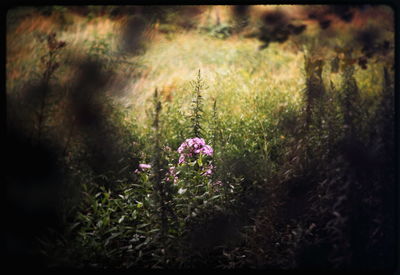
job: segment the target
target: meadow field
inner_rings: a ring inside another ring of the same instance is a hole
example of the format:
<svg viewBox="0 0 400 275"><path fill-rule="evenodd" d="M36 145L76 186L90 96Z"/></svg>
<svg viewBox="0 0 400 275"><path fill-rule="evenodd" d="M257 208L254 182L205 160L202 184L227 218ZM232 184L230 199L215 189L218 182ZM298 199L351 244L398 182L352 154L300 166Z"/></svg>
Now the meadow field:
<svg viewBox="0 0 400 275"><path fill-rule="evenodd" d="M7 207L6 246L9 265L41 268L170 269L209 268L215 269L332 270L392 271L395 267L397 251L397 204L395 126L394 55L394 10L389 6L287 5L247 6L62 6L18 7L8 10L6 31L7 183L6 203Z"/></svg>

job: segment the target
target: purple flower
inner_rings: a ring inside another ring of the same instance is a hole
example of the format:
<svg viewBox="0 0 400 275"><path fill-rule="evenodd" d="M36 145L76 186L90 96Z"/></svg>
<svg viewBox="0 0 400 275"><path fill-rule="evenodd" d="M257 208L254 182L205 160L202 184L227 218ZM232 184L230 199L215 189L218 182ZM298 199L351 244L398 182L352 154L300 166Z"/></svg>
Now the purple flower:
<svg viewBox="0 0 400 275"><path fill-rule="evenodd" d="M203 138L200 138L196 137L194 138L190 138L185 140L179 147L177 151L180 153L179 164L183 163L184 162L186 157L191 157L196 154L200 154L200 153L205 155L212 156L213 154L213 150L211 146L207 145L206 144Z"/></svg>
<svg viewBox="0 0 400 275"><path fill-rule="evenodd" d="M196 144L200 146L204 146L206 145L204 140L205 139L196 137L192 139L193 143Z"/></svg>
<svg viewBox="0 0 400 275"><path fill-rule="evenodd" d="M183 154L181 156L180 154L179 161L178 163L180 164L185 162L185 157Z"/></svg>
<svg viewBox="0 0 400 275"><path fill-rule="evenodd" d="M177 151L179 152L177 153L181 153L186 149L187 145L186 142L185 142L181 144Z"/></svg>
<svg viewBox="0 0 400 275"><path fill-rule="evenodd" d="M213 174L213 171L214 167L211 163L207 168L206 166L206 171L201 175L205 176L209 176Z"/></svg>
<svg viewBox="0 0 400 275"><path fill-rule="evenodd" d="M152 168L151 167L151 165L149 164L139 164L139 168L144 171L144 170Z"/></svg>
<svg viewBox="0 0 400 275"><path fill-rule="evenodd" d="M164 180L168 182L172 182L171 181L173 178L173 183L176 184L178 180L177 174L178 174L176 170L176 167L170 167L168 173L167 171L166 176Z"/></svg>
<svg viewBox="0 0 400 275"><path fill-rule="evenodd" d="M203 153L205 155L212 156L213 154L213 150L211 146L207 145L206 145L202 148L201 153Z"/></svg>
<svg viewBox="0 0 400 275"><path fill-rule="evenodd" d="M191 138L185 140L186 147L192 147L194 143L194 140Z"/></svg>
<svg viewBox="0 0 400 275"><path fill-rule="evenodd" d="M224 184L220 181L216 181L218 182L214 182L213 185L217 187L220 186L222 186Z"/></svg>
<svg viewBox="0 0 400 275"><path fill-rule="evenodd" d="M210 169L208 169L201 175L208 176L212 175L213 171Z"/></svg>

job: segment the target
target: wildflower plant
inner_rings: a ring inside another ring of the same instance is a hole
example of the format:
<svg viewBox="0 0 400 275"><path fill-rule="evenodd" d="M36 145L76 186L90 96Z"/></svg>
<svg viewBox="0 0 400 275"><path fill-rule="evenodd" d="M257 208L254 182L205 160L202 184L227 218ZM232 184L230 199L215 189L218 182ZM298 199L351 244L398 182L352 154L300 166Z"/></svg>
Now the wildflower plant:
<svg viewBox="0 0 400 275"><path fill-rule="evenodd" d="M57 34L54 32L50 34L43 36L38 35L41 42L47 42L47 49L45 54L40 58L41 66L43 68L43 72L41 76L39 81L39 85L41 93L40 98L40 106L39 111L37 114L37 139L40 141L42 137L44 129L46 126L46 122L50 116L49 110L49 97L51 92L51 81L56 79L54 75L56 71L60 66L60 55L61 51L66 45L66 41L57 40Z"/></svg>
<svg viewBox="0 0 400 275"><path fill-rule="evenodd" d="M181 144L177 150L179 154L178 164L175 166L170 166L167 181L175 185L177 189L177 206L181 205L184 207L178 207L178 214L183 214L187 220L187 218L196 216L200 210L202 208L211 200L219 198L220 196L217 191L221 182L218 182L218 186L213 183L212 175L214 174L215 170L212 159L214 152L212 147L206 143L203 138L196 137L187 139Z"/></svg>

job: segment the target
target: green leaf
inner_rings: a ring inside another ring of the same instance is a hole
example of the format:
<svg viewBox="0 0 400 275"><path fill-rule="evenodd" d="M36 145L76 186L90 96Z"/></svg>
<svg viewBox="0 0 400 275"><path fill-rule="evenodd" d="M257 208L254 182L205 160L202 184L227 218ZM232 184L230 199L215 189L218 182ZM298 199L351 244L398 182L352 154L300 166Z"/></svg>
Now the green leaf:
<svg viewBox="0 0 400 275"><path fill-rule="evenodd" d="M145 224L141 224L137 226L138 229L141 228L145 227L149 225L149 223L143 223Z"/></svg>
<svg viewBox="0 0 400 275"><path fill-rule="evenodd" d="M77 222L75 223L69 227L70 232L71 231L77 227L79 224L80 226L80 222Z"/></svg>
<svg viewBox="0 0 400 275"><path fill-rule="evenodd" d="M178 194L184 194L187 190L188 189L181 188L178 190Z"/></svg>
<svg viewBox="0 0 400 275"><path fill-rule="evenodd" d="M202 157L200 156L197 160L198 165L201 167L203 166Z"/></svg>
<svg viewBox="0 0 400 275"><path fill-rule="evenodd" d="M118 223L120 223L125 219L125 215L123 215L118 221Z"/></svg>
<svg viewBox="0 0 400 275"><path fill-rule="evenodd" d="M106 239L106 241L104 245L105 246L107 246L109 244L110 240L114 239L122 234L122 232L118 232L116 233L112 233L110 237Z"/></svg>
<svg viewBox="0 0 400 275"><path fill-rule="evenodd" d="M213 200L218 198L222 196L223 195L216 195L212 197L211 196L210 200Z"/></svg>
<svg viewBox="0 0 400 275"><path fill-rule="evenodd" d="M103 224L103 222L104 221L100 220L96 223L96 227L100 228Z"/></svg>

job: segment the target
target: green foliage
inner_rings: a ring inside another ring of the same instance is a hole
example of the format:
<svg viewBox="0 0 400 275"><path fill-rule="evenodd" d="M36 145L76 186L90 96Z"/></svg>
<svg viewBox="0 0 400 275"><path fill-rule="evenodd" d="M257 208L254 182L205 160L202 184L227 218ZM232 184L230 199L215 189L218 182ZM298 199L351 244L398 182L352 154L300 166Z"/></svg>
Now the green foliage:
<svg viewBox="0 0 400 275"><path fill-rule="evenodd" d="M213 37L220 39L226 39L231 36L233 32L233 27L229 24L225 23L222 23L213 25L205 26L202 29L203 32Z"/></svg>
<svg viewBox="0 0 400 275"><path fill-rule="evenodd" d="M43 254L50 266L117 268L261 268L284 269L321 267L325 268L344 268L363 267L365 259L368 267L386 267L385 251L392 249L391 239L394 235L393 220L394 152L394 90L393 71L379 63L370 66L367 71L361 71L351 64L351 56L346 56L328 68L328 60L312 52L293 54L282 50L279 45L273 44L263 51L256 52L256 42L231 41L232 29L230 25L219 24L205 29L209 37L196 33L178 34L179 8L173 6L171 13L159 8L148 7L143 14L144 18L160 23L160 32L175 35L158 43L161 47L151 47L141 56L130 57L117 53L114 34L95 35L83 43L82 55L99 62L113 82L91 100L88 109L94 106L100 121L93 132L78 126L78 120L68 108L64 97L71 89L71 85L56 85L69 64L63 61L61 42L53 36L43 37L47 45L40 53L39 67L35 67L36 81L59 92L59 100L50 101L50 90L42 89L42 107L37 108L41 122L33 132L41 142L45 141L43 127L47 124L48 142L56 144L64 167L65 185L62 190L61 219L65 229L49 234L49 238L41 240ZM178 148L187 138L202 137L214 150L212 155L200 153L181 163ZM15 96L8 96L11 117L27 123L29 114L21 115L27 102L20 102L19 87L23 84L10 83ZM90 7L89 17L99 17L104 11L99 7ZM184 73L200 67L205 68L192 80ZM126 97L113 95L126 88L130 93ZM176 51L184 39L187 43ZM152 96L147 93L158 87ZM114 83L127 83L126 87Z"/></svg>

